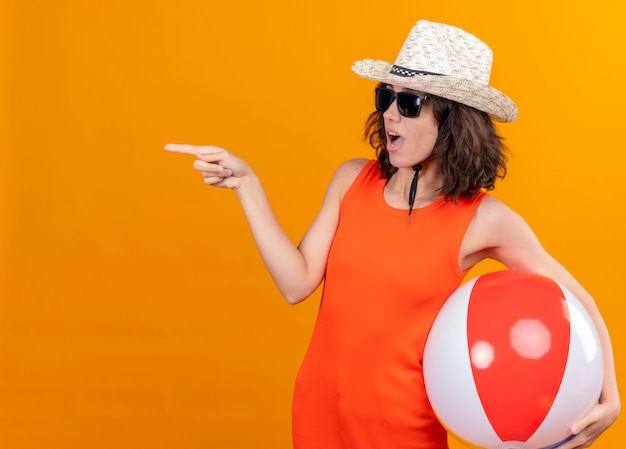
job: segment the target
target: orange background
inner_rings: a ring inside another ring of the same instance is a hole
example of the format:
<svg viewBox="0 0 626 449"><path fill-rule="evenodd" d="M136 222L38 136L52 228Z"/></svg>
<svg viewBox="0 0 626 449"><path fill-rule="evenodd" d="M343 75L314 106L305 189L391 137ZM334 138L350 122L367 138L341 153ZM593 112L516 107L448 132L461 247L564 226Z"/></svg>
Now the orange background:
<svg viewBox="0 0 626 449"><path fill-rule="evenodd" d="M393 60L413 23L420 18L452 23L478 35L495 50L492 84L518 102L520 120L500 127L512 151L509 175L495 194L524 215L545 245L595 296L613 336L620 384L624 384L625 332L623 324L624 220L624 72L626 7L622 0L435 2L309 1L273 0L262 2L76 0L34 1L3 0L0 6L1 95L0 214L0 448L225 448L290 448L290 403L294 377L305 349L318 306L319 293L302 305L291 307L282 300L262 265L233 192L208 189L191 167L192 157L163 152L164 143L175 142L222 145L247 159L261 175L276 212L289 235L297 242L315 216L331 173L342 160L373 155L361 138L363 121L372 108L372 84L351 74L350 64L361 57ZM621 419L593 447L621 448L626 430ZM487 263L473 274L498 267Z"/></svg>

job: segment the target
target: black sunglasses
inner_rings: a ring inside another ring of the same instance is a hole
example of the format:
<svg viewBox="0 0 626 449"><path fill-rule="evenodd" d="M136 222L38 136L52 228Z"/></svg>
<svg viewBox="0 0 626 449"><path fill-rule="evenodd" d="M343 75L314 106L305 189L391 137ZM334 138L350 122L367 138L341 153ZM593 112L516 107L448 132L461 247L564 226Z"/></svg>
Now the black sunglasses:
<svg viewBox="0 0 626 449"><path fill-rule="evenodd" d="M395 100L400 114L405 117L411 118L415 118L420 115L422 102L429 97L423 94L411 93L402 91L400 92L396 92L390 89L382 87L375 88L375 100L376 110L381 113L384 113L391 105Z"/></svg>

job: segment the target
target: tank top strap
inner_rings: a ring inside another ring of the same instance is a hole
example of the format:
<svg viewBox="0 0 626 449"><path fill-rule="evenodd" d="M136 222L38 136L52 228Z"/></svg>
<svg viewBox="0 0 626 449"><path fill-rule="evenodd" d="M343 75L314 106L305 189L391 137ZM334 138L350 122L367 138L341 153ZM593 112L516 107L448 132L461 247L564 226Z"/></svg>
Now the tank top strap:
<svg viewBox="0 0 626 449"><path fill-rule="evenodd" d="M378 182L371 182L381 179L381 174L377 160L369 160L364 165L359 172L344 196L344 199L350 196L357 190L363 187L375 188Z"/></svg>
<svg viewBox="0 0 626 449"><path fill-rule="evenodd" d="M488 194L481 190L474 198L459 198L456 207L460 207L461 213L457 213L457 227L453 245L454 251L453 255L455 262L455 269L460 276L464 277L468 270L463 271L458 264L462 243L468 228L475 215L478 208L484 199Z"/></svg>

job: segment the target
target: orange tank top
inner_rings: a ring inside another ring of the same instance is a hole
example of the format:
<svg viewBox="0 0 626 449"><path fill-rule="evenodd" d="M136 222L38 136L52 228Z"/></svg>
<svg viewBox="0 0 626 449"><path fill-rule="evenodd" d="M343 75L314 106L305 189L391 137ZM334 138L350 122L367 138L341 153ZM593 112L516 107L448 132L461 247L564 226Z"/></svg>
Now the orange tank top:
<svg viewBox="0 0 626 449"><path fill-rule="evenodd" d="M427 399L422 374L422 355L426 338L436 315L446 298L458 287L464 276L458 264L461 243L468 225L485 194L481 192L474 200L459 198L457 203L441 198L425 207L414 209L410 225L407 219L407 211L390 207L384 200L383 191L386 180L382 178L377 161L369 161L358 175L341 203L339 225L329 254L323 296L310 344L297 377L293 406L293 427L294 449L440 449L448 447L446 433L434 414Z"/></svg>

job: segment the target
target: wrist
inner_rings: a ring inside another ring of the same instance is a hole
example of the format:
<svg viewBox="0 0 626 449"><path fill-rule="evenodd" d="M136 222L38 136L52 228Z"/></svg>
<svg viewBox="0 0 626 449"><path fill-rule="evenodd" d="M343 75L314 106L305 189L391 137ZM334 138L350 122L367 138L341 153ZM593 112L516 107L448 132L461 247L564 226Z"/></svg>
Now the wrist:
<svg viewBox="0 0 626 449"><path fill-rule="evenodd" d="M256 174L251 170L249 172L239 177L239 181L233 189L238 196L244 196L251 192L257 190L261 185L260 180Z"/></svg>

